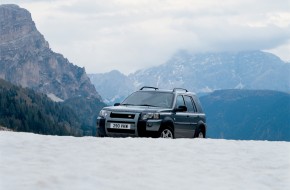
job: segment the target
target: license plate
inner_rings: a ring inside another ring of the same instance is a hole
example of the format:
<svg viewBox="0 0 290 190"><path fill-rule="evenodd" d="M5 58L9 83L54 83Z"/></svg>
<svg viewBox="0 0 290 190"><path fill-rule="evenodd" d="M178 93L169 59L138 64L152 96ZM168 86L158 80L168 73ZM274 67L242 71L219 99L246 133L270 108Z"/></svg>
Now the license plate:
<svg viewBox="0 0 290 190"><path fill-rule="evenodd" d="M116 123L111 123L110 126L110 128L121 129L130 129L131 127L131 125L130 124Z"/></svg>

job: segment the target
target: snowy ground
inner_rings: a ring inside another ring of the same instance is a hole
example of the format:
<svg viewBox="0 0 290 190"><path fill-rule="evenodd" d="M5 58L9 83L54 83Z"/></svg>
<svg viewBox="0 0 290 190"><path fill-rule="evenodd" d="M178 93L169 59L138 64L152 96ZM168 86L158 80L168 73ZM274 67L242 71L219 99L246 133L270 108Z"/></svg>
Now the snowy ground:
<svg viewBox="0 0 290 190"><path fill-rule="evenodd" d="M62 189L66 190L107 189L135 190L144 189L172 189L176 190L185 189L207 189L224 190L228 189L255 190L273 189L282 190L290 190L290 142L244 141L237 141L206 139L176 139L172 140L166 139L134 138L103 138L85 137L81 138L69 137L46 136L24 133L0 131L0 189L7 190Z"/></svg>

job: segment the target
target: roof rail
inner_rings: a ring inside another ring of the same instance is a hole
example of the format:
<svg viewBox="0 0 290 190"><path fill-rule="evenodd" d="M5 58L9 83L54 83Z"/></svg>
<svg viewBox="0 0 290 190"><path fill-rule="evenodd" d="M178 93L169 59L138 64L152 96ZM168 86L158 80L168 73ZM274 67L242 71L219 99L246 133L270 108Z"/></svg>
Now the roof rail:
<svg viewBox="0 0 290 190"><path fill-rule="evenodd" d="M151 89L158 90L158 88L154 87L147 86L143 86L143 87L139 89L142 90L146 88Z"/></svg>
<svg viewBox="0 0 290 190"><path fill-rule="evenodd" d="M183 88L175 88L174 87L173 92L176 92L178 90L185 90L183 91L188 92L188 90Z"/></svg>

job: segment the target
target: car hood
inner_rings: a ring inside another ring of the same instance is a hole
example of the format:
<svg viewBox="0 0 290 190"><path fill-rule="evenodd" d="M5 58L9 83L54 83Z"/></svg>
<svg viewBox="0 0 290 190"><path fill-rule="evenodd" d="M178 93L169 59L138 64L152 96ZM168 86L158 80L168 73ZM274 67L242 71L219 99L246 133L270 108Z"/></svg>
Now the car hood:
<svg viewBox="0 0 290 190"><path fill-rule="evenodd" d="M138 113L145 112L160 112L169 111L172 109L164 108L157 107L145 106L125 106L119 105L121 106L112 106L103 108L103 109L108 111L123 112L134 112Z"/></svg>

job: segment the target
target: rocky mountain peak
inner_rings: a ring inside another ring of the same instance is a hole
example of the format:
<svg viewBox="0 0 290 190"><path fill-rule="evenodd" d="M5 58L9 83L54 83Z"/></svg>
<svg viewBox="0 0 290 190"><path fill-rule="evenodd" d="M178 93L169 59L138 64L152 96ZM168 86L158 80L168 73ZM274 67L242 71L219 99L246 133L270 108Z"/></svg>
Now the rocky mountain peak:
<svg viewBox="0 0 290 190"><path fill-rule="evenodd" d="M0 35L0 68L1 66L0 77L15 84L34 89L37 91L47 94L51 94L63 100L75 97L84 97L101 99L95 88L91 83L84 69L72 64L60 54L53 52L49 47L48 43L37 29L33 21L30 13L26 10L16 5L8 4L4 5L0 5Z"/></svg>
<svg viewBox="0 0 290 190"><path fill-rule="evenodd" d="M2 44L13 45L20 45L19 41L31 38L36 38L41 41L38 41L38 44L31 44L34 45L38 45L38 47L44 47L48 48L48 43L45 41L43 36L38 32L29 12L25 9L21 8L17 5L11 4L5 4L0 6L0 13L1 33L1 37L0 35L1 42L1 46Z"/></svg>

